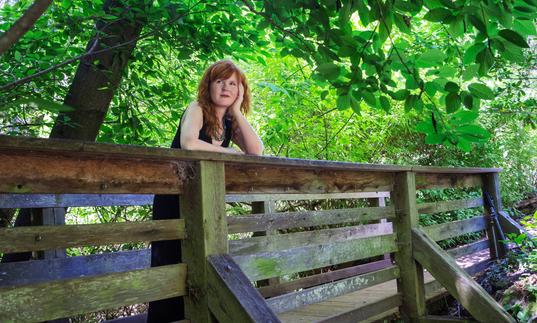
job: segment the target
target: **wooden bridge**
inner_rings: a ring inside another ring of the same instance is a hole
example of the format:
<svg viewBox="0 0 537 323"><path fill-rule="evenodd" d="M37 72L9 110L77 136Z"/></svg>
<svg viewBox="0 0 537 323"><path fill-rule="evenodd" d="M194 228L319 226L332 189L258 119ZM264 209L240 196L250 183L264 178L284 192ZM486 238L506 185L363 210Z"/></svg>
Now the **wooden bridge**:
<svg viewBox="0 0 537 323"><path fill-rule="evenodd" d="M519 227L502 211L497 169L467 168L409 167L244 156L155 148L0 136L0 208L44 208L32 216L37 226L0 229L0 253L39 251L44 259L0 264L0 322L25 322L49 320L177 296L185 296L188 322L210 322L215 318L221 322L341 322L374 321L397 312L408 322L456 322L456 318L437 317L427 314L426 301L449 291L479 322L515 322L469 275L484 269L489 260L504 256L505 248L498 242L499 228L491 219L489 207L485 206L482 215L459 221L420 227L417 216L466 208L483 208L483 198L479 196L470 199L416 204L418 190L454 188L473 188L491 194L504 232L519 232ZM182 219L81 225L61 225L64 207L151 204L153 194L180 194ZM61 257L55 250L74 247L172 239L182 239L183 263L149 268L149 250L128 251L76 257ZM370 205L357 208L314 210L281 213L274 209L274 201L304 199L366 199ZM472 232L486 232L487 238L445 251L435 242ZM252 202L252 216L226 216L226 202Z"/></svg>

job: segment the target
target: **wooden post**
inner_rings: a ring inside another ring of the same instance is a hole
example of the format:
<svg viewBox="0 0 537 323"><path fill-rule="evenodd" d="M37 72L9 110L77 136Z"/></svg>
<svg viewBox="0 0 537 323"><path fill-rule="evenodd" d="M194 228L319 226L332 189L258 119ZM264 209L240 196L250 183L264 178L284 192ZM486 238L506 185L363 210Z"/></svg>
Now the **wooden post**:
<svg viewBox="0 0 537 323"><path fill-rule="evenodd" d="M415 261L412 255L412 235L411 230L418 226L418 215L416 203L416 194L415 173L411 172L403 172L395 174L394 183L394 190L391 195L395 210L396 216L394 223L394 231L397 237L398 250L395 254L395 261L400 269L400 277L397 281L398 291L402 293L403 297L403 301L400 310L405 322L418 322L420 318L425 314L425 298L423 269L421 265Z"/></svg>
<svg viewBox="0 0 537 323"><path fill-rule="evenodd" d="M492 220L490 210L486 207L484 207L485 215L487 218L487 227L486 231L489 239L490 259L496 259L505 257L506 253L505 245L499 241L501 238L497 227ZM486 200L485 193L486 191L490 196L495 209L498 214L503 210L503 205L501 199L500 191L499 174L497 173L486 173L482 175L482 183L483 199Z"/></svg>
<svg viewBox="0 0 537 323"><path fill-rule="evenodd" d="M275 210L275 205L274 201L270 200L263 201L256 201L252 202L252 214L256 214L273 213ZM268 278L270 279L261 280L256 282L257 287L262 287L276 285L280 283L280 277ZM262 231L254 232L253 236L263 236L267 235L278 234L278 230L272 230L268 231Z"/></svg>
<svg viewBox="0 0 537 323"><path fill-rule="evenodd" d="M187 264L187 295L185 299L185 317L192 322L213 322L212 316L209 310L207 293L208 285L207 281L208 269L207 256L211 255L228 253L227 236L227 227L224 198L225 190L224 163L220 162L206 161L200 161L194 164L192 177L184 187L184 192L180 197L180 204L181 216L185 219L186 233L186 239L182 241L182 252L183 262Z"/></svg>

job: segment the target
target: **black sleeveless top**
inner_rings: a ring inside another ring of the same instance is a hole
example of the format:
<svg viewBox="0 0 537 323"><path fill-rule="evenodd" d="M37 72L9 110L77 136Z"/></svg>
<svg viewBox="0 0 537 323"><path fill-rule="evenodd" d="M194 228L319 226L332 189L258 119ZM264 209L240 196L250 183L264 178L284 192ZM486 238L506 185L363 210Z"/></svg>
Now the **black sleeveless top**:
<svg viewBox="0 0 537 323"><path fill-rule="evenodd" d="M225 136L224 140L221 145L223 147L229 147L232 135L232 121L228 118L224 118L225 130ZM200 128L198 139L202 140L208 143L212 144L212 137L207 133L206 128L206 124L204 123L201 129ZM172 142L171 148L181 148L180 143L181 125L181 121L180 121L176 134ZM182 116L181 119L182 121Z"/></svg>

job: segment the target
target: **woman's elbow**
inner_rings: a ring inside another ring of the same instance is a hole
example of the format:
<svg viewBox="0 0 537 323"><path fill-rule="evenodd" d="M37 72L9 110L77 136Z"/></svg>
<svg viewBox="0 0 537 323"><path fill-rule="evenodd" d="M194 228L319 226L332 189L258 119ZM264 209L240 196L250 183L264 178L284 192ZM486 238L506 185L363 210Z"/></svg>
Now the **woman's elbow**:
<svg viewBox="0 0 537 323"><path fill-rule="evenodd" d="M261 142L259 145L250 151L249 152L250 155L254 155L259 156L263 155L264 146Z"/></svg>
<svg viewBox="0 0 537 323"><path fill-rule="evenodd" d="M191 139L185 138L186 139L181 139L180 145L181 143L181 148L187 150L194 150L195 148L195 141Z"/></svg>

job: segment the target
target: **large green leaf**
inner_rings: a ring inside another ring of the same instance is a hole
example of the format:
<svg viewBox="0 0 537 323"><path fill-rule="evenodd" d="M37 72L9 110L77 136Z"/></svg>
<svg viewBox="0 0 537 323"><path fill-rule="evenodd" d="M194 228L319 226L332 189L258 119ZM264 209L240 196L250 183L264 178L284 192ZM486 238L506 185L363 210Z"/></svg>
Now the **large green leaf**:
<svg viewBox="0 0 537 323"><path fill-rule="evenodd" d="M341 68L337 65L334 63L326 63L319 65L317 68L317 72L322 75L322 76L328 80L333 80L337 78L340 74Z"/></svg>
<svg viewBox="0 0 537 323"><path fill-rule="evenodd" d="M477 43L468 48L464 54L463 59L463 63L465 64L469 64L474 63L478 54L478 53L485 49L485 45L482 43Z"/></svg>
<svg viewBox="0 0 537 323"><path fill-rule="evenodd" d="M456 93L449 93L446 97L446 110L448 113L452 113L457 111L460 108L461 102L460 96Z"/></svg>
<svg viewBox="0 0 537 323"><path fill-rule="evenodd" d="M502 29L504 30L500 30L498 34L505 39L518 46L524 48L529 48L529 46L525 39L525 38L515 31L508 29Z"/></svg>
<svg viewBox="0 0 537 323"><path fill-rule="evenodd" d="M423 19L433 22L442 22L447 18L452 16L451 11L444 8L437 8L431 10L426 13Z"/></svg>
<svg viewBox="0 0 537 323"><path fill-rule="evenodd" d="M479 98L487 100L491 100L494 99L494 92L484 84L480 83L473 83L468 86L469 91L474 95Z"/></svg>
<svg viewBox="0 0 537 323"><path fill-rule="evenodd" d="M429 49L421 55L420 56L416 61L416 65L419 67L430 67L437 66L441 64L445 58L445 53L442 51L438 49Z"/></svg>

